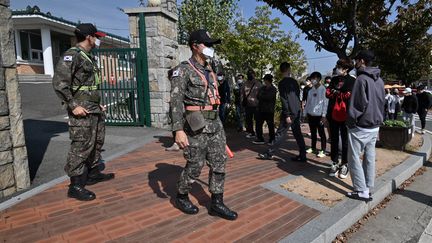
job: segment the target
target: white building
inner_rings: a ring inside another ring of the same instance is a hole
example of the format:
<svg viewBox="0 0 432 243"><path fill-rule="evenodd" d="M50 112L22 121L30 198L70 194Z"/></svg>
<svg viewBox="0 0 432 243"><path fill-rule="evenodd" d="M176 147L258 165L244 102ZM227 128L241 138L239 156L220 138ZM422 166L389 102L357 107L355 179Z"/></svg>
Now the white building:
<svg viewBox="0 0 432 243"><path fill-rule="evenodd" d="M79 24L72 22L59 17L52 16L49 12L43 14L37 6L31 7L30 6L23 10L12 11L12 16L16 47L17 65L18 74L44 74L53 76L54 72L54 66L57 62L64 51L68 49L76 43L74 32L75 26ZM129 39L111 34L107 32L107 36L103 38L101 48L110 48L129 47Z"/></svg>

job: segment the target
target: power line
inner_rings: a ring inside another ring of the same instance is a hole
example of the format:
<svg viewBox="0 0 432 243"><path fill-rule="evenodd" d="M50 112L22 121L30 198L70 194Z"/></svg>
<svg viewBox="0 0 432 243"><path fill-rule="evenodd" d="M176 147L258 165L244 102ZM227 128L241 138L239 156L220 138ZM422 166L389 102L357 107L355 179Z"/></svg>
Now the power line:
<svg viewBox="0 0 432 243"><path fill-rule="evenodd" d="M330 55L326 56L316 57L310 58L305 59L308 60L323 59L332 57L336 57L338 55Z"/></svg>

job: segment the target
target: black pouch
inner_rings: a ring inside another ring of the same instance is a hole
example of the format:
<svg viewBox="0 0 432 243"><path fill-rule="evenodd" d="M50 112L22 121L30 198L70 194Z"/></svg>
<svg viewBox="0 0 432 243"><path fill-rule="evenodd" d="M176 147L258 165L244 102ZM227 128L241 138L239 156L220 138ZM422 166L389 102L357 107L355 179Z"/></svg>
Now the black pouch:
<svg viewBox="0 0 432 243"><path fill-rule="evenodd" d="M192 131L192 132L196 132L203 129L206 125L206 122L204 117L201 111L193 111L191 112L187 112L186 116L185 118L188 124Z"/></svg>

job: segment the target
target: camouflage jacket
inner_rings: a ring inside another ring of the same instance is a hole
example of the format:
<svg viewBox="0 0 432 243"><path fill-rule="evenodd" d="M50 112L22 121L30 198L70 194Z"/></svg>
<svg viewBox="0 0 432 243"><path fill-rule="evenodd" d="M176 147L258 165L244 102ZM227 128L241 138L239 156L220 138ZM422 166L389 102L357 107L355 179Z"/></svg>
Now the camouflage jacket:
<svg viewBox="0 0 432 243"><path fill-rule="evenodd" d="M59 97L67 106L68 110L70 111L80 105L92 113L100 113L101 111L98 103L93 101L87 100L82 97L90 96L94 97L99 95L99 91L97 90L90 91L78 90L78 87L87 86L96 86L95 74L95 70L98 70L97 62L91 54L86 53L87 55L92 61L87 60L80 52L85 50L79 49L79 50L71 48L65 52L58 62L55 68L55 73L53 79L53 87L55 92Z"/></svg>
<svg viewBox="0 0 432 243"><path fill-rule="evenodd" d="M206 92L205 85L200 77L186 60L174 68L173 75L171 81L171 94L170 99L172 126L172 131L185 130L185 106L205 106L210 105L210 101ZM191 62L197 70L203 73L207 77L209 82L208 91L214 93L215 89L214 84L216 81L210 73L212 72L209 65L204 66L195 61L191 58ZM206 119L206 125L203 131L205 133L214 133L224 128L219 118L212 120Z"/></svg>

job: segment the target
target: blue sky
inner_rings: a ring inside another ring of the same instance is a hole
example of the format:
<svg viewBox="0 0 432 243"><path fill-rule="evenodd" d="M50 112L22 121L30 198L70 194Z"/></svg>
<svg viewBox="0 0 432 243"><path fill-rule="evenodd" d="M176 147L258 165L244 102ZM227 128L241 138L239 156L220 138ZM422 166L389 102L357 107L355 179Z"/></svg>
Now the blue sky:
<svg viewBox="0 0 432 243"><path fill-rule="evenodd" d="M46 0L11 0L11 8L15 10L18 9L23 9L29 6L38 5L42 12L51 12L52 16L62 17L67 20L73 21L90 22L96 24L98 28L103 31L122 36L127 37L129 33L128 26L127 15L118 10L117 7L124 8L136 7L140 4L138 0ZM305 51L308 63L308 72L318 71L324 74L328 73L334 66L337 59L336 55L326 51L316 52L315 47L313 42L305 40L302 33L299 39L297 40ZM240 0L239 6L242 11L245 18L249 18L253 15L256 6L264 5L266 3L258 2L251 0ZM292 32L293 36L302 32L294 27L290 19L281 14L278 10L273 10L273 17L279 17L283 24L283 29Z"/></svg>

